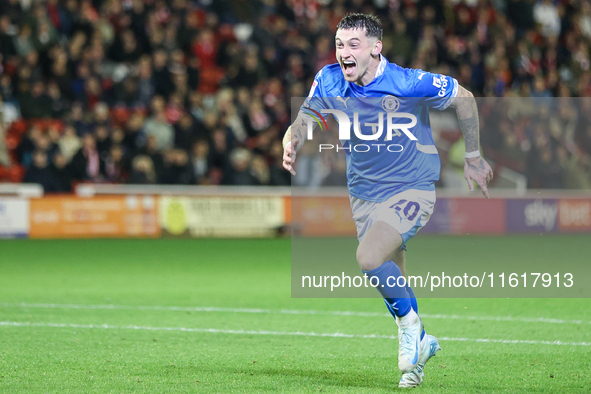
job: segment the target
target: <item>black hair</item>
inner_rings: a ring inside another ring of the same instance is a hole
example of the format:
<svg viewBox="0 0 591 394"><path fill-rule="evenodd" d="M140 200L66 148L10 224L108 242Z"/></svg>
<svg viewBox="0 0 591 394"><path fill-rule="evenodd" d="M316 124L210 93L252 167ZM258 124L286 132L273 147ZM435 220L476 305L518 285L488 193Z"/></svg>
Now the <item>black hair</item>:
<svg viewBox="0 0 591 394"><path fill-rule="evenodd" d="M374 15L368 14L354 13L350 13L345 16L337 25L337 29L349 30L350 29L365 29L367 37L375 37L380 40L382 40L383 34L383 30L381 22L379 18Z"/></svg>

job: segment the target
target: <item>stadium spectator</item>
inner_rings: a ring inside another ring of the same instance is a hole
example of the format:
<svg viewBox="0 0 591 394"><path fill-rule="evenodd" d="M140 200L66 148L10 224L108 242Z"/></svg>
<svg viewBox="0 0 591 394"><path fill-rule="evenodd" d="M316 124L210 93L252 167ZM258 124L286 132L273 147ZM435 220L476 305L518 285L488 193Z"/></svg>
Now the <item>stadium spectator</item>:
<svg viewBox="0 0 591 394"><path fill-rule="evenodd" d="M10 163L10 159L6 145L5 141L5 137L6 129L3 119L2 113L0 113L0 165L9 167Z"/></svg>
<svg viewBox="0 0 591 394"><path fill-rule="evenodd" d="M165 102L163 96L155 96L152 100L151 108L152 110L152 115L145 121L145 135L154 137L157 149L162 151L167 150L172 148L174 144L174 130L167 120L165 112Z"/></svg>
<svg viewBox="0 0 591 394"><path fill-rule="evenodd" d="M155 94L161 96L166 100L174 88L170 72L168 68L168 53L162 49L157 49L153 55L153 69L152 78Z"/></svg>
<svg viewBox="0 0 591 394"><path fill-rule="evenodd" d="M111 139L109 129L104 125L97 125L94 134L96 143L96 147L100 157L105 158L108 154L111 147Z"/></svg>
<svg viewBox="0 0 591 394"><path fill-rule="evenodd" d="M42 133L40 128L34 125L30 127L27 133L21 140L19 144L16 149L16 155L19 162L26 167L28 167L32 161L32 154L36 147L37 140L41 137Z"/></svg>
<svg viewBox="0 0 591 394"><path fill-rule="evenodd" d="M9 57L16 55L16 50L14 44L13 39L10 33L11 29L12 29L10 17L3 13L0 17L0 51L4 56Z"/></svg>
<svg viewBox="0 0 591 394"><path fill-rule="evenodd" d="M591 180L589 176L588 163L583 162L578 150L571 154L564 146L559 146L556 152L558 161L563 169L563 184L566 189L591 189Z"/></svg>
<svg viewBox="0 0 591 394"><path fill-rule="evenodd" d="M67 159L62 153L58 152L58 153L54 155L51 165L51 170L55 175L58 187L56 191L63 192L72 192L72 187L73 177L72 168Z"/></svg>
<svg viewBox="0 0 591 394"><path fill-rule="evenodd" d="M205 139L209 136L205 133L204 126L194 118L192 114L188 112L184 112L174 126L174 146L179 149L181 149L192 146L197 139Z"/></svg>
<svg viewBox="0 0 591 394"><path fill-rule="evenodd" d="M149 156L145 155L138 155L133 158L132 164L132 169L131 174L128 181L129 184L152 184L156 183L156 174L154 171L153 163Z"/></svg>
<svg viewBox="0 0 591 394"><path fill-rule="evenodd" d="M21 26L17 35L14 39L13 44L17 55L21 56L25 56L34 50L33 40L31 36L32 32L30 27L27 23Z"/></svg>
<svg viewBox="0 0 591 394"><path fill-rule="evenodd" d="M59 147L60 152L66 162L70 162L73 156L77 153L81 146L80 140L76 134L76 129L71 125L67 125L64 129L63 134L59 139L57 143Z"/></svg>
<svg viewBox="0 0 591 394"><path fill-rule="evenodd" d="M162 175L164 168L164 156L157 148L154 136L149 136L146 140L146 144L142 148L138 150L138 154L142 154L148 156L150 159L152 168L155 174L155 182L158 183L162 179Z"/></svg>
<svg viewBox="0 0 591 394"><path fill-rule="evenodd" d="M15 102L11 97L11 88L3 89L1 84L6 80L4 76L0 76L0 116L2 117L1 122L4 126L8 126L19 119L21 116L18 107ZM10 84L10 81L6 82Z"/></svg>
<svg viewBox="0 0 591 394"><path fill-rule="evenodd" d="M52 100L45 93L45 84L41 81L35 81L30 90L23 93L20 100L21 113L24 119L34 119L49 118L51 115Z"/></svg>
<svg viewBox="0 0 591 394"><path fill-rule="evenodd" d="M67 113L68 104L66 100L63 96L59 87L56 81L51 81L47 87L47 95L49 98L51 103L50 112L50 117L54 119L60 119Z"/></svg>
<svg viewBox="0 0 591 394"><path fill-rule="evenodd" d="M224 184L246 186L252 186L260 184L258 180L250 171L251 168L252 156L250 152L244 148L235 148L230 155L231 170L223 181Z"/></svg>
<svg viewBox="0 0 591 394"><path fill-rule="evenodd" d="M272 163L269 170L270 172L270 184L274 186L291 186L291 177L289 173L285 171L282 165L283 148L280 141L275 140L272 145L270 152Z"/></svg>
<svg viewBox="0 0 591 394"><path fill-rule="evenodd" d="M104 164L105 180L112 183L125 183L127 179L128 173L123 147L119 145L112 144L109 149L104 160Z"/></svg>
<svg viewBox="0 0 591 394"><path fill-rule="evenodd" d="M250 166L250 172L256 180L256 185L269 185L270 181L270 173L267 162L262 156L258 155L253 155Z"/></svg>
<svg viewBox="0 0 591 394"><path fill-rule="evenodd" d="M211 160L209 143L205 140L202 139L197 141L193 144L193 158L192 156L193 173L197 184L205 184L209 183L207 178L210 171L211 164Z"/></svg>
<svg viewBox="0 0 591 394"><path fill-rule="evenodd" d="M26 183L37 183L43 185L44 191L49 193L61 191L61 187L54 173L48 164L48 158L46 152L37 149L32 156L32 163L27 170L23 180Z"/></svg>
<svg viewBox="0 0 591 394"><path fill-rule="evenodd" d="M86 133L82 139L82 146L74 156L73 155L72 162L73 178L78 181L99 181L102 179L101 174L101 165L100 156L96 146L96 138L90 133Z"/></svg>
<svg viewBox="0 0 591 394"><path fill-rule="evenodd" d="M172 184L189 185L197 183L186 151L182 149L173 149L165 153L163 171L161 179L161 183L166 184Z"/></svg>
<svg viewBox="0 0 591 394"><path fill-rule="evenodd" d="M534 20L542 26L541 33L547 37L555 37L559 35L561 28L561 22L557 6L550 0L540 0L534 7L533 14Z"/></svg>
<svg viewBox="0 0 591 394"><path fill-rule="evenodd" d="M123 140L123 144L127 151L133 154L137 152L139 148L143 146L147 140L147 136L144 130L144 116L139 110L130 115L127 121L124 126L125 134ZM154 137L151 138L155 141Z"/></svg>
<svg viewBox="0 0 591 394"><path fill-rule="evenodd" d="M213 131L212 136L212 155L211 164L219 170L224 174L229 173L230 169L230 161L229 159L231 148L228 143L227 137L227 133L224 129L218 128Z"/></svg>

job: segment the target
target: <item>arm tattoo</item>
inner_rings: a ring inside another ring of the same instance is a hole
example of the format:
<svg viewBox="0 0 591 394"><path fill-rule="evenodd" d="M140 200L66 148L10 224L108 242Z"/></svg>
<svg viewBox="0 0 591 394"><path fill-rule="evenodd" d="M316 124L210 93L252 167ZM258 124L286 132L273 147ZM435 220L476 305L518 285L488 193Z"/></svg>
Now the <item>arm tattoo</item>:
<svg viewBox="0 0 591 394"><path fill-rule="evenodd" d="M307 133L307 123L304 119L299 116L298 117L294 122L291 127L292 133L292 139L296 139L301 142L300 143L300 147L304 141L306 137ZM314 123L313 126L314 128Z"/></svg>
<svg viewBox="0 0 591 394"><path fill-rule="evenodd" d="M475 100L472 94L464 88L460 86L460 92L452 104L456 109L459 124L465 140L466 153L479 150L479 119L477 105Z"/></svg>
<svg viewBox="0 0 591 394"><path fill-rule="evenodd" d="M480 157L476 158L467 160L469 168L474 171L477 172L484 171L485 169L485 165L483 160L480 160Z"/></svg>

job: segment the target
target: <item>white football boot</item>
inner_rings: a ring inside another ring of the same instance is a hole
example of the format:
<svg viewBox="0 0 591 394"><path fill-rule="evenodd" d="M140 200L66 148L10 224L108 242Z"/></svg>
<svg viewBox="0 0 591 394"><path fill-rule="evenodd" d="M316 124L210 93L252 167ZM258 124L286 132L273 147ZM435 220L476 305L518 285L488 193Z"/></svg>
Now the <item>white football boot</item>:
<svg viewBox="0 0 591 394"><path fill-rule="evenodd" d="M434 336L426 334L421 342L419 358L417 366L412 371L403 374L398 386L400 388L406 388L415 387L421 384L424 377L424 373L423 371L428 360L436 354L441 348L437 340Z"/></svg>
<svg viewBox="0 0 591 394"><path fill-rule="evenodd" d="M396 317L396 322L398 326L398 334L399 348L398 365L401 372L408 373L415 369L419 361L419 357L421 341L421 336L423 329L423 324L417 313L411 309L409 313L402 318Z"/></svg>

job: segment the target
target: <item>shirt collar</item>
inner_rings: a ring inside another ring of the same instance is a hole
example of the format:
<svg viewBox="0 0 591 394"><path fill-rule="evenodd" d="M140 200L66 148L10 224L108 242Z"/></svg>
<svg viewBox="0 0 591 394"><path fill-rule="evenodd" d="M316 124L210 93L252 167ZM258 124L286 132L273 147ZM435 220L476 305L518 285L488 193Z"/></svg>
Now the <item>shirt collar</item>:
<svg viewBox="0 0 591 394"><path fill-rule="evenodd" d="M385 69L388 62L385 57L380 54L380 64L379 64L374 78L376 78L382 75Z"/></svg>

